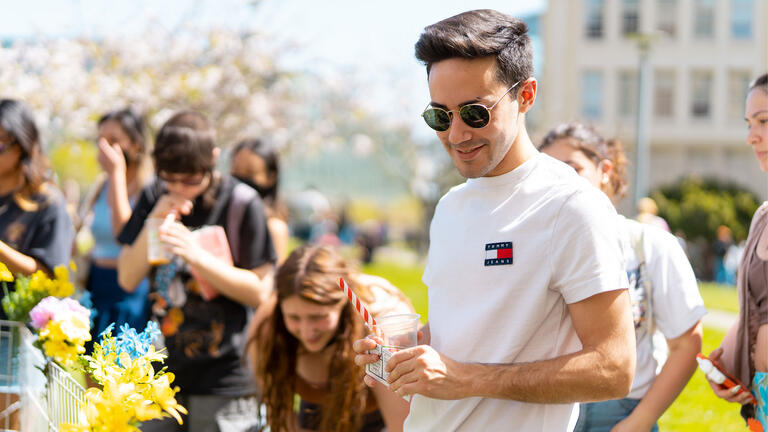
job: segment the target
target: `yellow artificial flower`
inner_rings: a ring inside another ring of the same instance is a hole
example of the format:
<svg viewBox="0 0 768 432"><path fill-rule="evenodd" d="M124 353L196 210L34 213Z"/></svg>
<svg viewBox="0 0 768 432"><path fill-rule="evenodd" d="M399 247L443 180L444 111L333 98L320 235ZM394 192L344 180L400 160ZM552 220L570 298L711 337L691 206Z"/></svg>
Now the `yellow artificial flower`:
<svg viewBox="0 0 768 432"><path fill-rule="evenodd" d="M66 266L61 265L54 268L54 272L55 280L51 282L49 290L50 294L56 297L62 298L71 296L74 292L74 285L69 280L69 272Z"/></svg>
<svg viewBox="0 0 768 432"><path fill-rule="evenodd" d="M186 409L175 400L175 394L179 391L178 387L171 389L170 384L174 378L174 374L169 372L162 375L152 382L152 400L161 406L164 411L165 411L177 420L178 424L184 424L179 413L179 412L187 414Z"/></svg>
<svg viewBox="0 0 768 432"><path fill-rule="evenodd" d="M39 270L31 274L29 281L29 287L31 291L44 292L50 292L52 287L54 283L43 271Z"/></svg>
<svg viewBox="0 0 768 432"><path fill-rule="evenodd" d="M0 262L0 281L5 282L13 282L14 279L12 274L4 263Z"/></svg>

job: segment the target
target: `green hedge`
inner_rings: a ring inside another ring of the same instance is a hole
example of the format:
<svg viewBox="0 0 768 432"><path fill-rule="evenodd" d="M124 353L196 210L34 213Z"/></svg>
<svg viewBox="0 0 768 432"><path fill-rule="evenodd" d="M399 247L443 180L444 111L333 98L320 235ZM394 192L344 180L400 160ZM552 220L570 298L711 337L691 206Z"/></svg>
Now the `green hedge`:
<svg viewBox="0 0 768 432"><path fill-rule="evenodd" d="M713 179L703 179L695 177L689 177L675 184L658 188L650 194L659 207L659 215L666 219L673 232L682 231L688 240L705 240L709 242L715 240L717 227L723 224L731 229L734 238L737 242L746 238L751 218L760 204L758 197L752 192L737 184Z"/></svg>

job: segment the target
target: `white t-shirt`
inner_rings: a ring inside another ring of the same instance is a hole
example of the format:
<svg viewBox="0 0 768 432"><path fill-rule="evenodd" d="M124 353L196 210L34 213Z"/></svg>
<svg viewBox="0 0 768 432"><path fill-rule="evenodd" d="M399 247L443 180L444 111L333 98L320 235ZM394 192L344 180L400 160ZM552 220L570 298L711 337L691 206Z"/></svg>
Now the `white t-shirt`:
<svg viewBox="0 0 768 432"><path fill-rule="evenodd" d="M637 343L637 363L635 376L629 398L639 399L643 397L656 377L658 362L654 355L653 335L648 331L648 295L642 282L639 270L639 261L633 245L631 233L641 229L643 236L643 253L646 264L646 273L650 279L652 293L651 304L654 327L668 339L673 339L681 335L699 321L706 313L694 273L688 260L677 239L671 234L657 227L645 224L619 216L619 227L624 255L625 267L629 281Z"/></svg>
<svg viewBox="0 0 768 432"><path fill-rule="evenodd" d="M450 190L439 202L431 225L429 254L423 279L429 290L429 320L432 346L439 352L461 362L501 363L529 362L554 358L581 350L581 344L572 324L567 305L600 293L628 287L617 232L615 210L605 195L576 174L572 168L544 154L538 154L514 170L501 176L472 179ZM548 431L571 430L578 415L578 404L536 404L478 397L459 400L437 400L418 395L412 398L410 414L405 423L406 431L493 431L497 430Z"/></svg>

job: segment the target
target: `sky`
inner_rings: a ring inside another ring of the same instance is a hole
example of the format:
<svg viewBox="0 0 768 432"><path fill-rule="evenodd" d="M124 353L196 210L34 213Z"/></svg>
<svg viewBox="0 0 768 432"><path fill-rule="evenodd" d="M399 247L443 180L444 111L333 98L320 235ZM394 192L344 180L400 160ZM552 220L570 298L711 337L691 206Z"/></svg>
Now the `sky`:
<svg viewBox="0 0 768 432"><path fill-rule="evenodd" d="M264 32L289 49L282 55L285 66L322 74L349 75L370 92L371 104L380 106L379 111L397 113L413 113L414 122L420 121L419 114L429 99L424 68L413 58L413 46L424 27L445 18L470 9L491 8L519 17L541 12L546 5L544 0L481 0L471 1L445 0L391 0L386 2L357 0L161 0L135 0L124 2L106 2L99 0L33 0L24 2L0 0L0 4L7 3L0 15L0 39L79 37L98 38L108 35L134 35L158 25L170 31L191 27L203 29L220 27Z"/></svg>

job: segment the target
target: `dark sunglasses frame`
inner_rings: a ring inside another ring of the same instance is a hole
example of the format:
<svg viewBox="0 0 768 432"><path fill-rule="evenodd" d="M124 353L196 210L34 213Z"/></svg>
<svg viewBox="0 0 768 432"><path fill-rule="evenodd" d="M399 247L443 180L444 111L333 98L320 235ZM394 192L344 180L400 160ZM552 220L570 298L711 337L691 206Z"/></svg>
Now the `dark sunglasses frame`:
<svg viewBox="0 0 768 432"><path fill-rule="evenodd" d="M423 112L422 116L426 124L435 131L442 132L446 131L450 128L453 118L453 113L458 111L460 117L464 123L473 128L478 129L486 127L491 122L491 112L500 101L513 89L522 81L518 81L501 95L494 104L489 107L479 103L468 104L462 106L457 110L448 110L437 107L432 107L430 102ZM439 116L443 116L442 120L437 119Z"/></svg>

